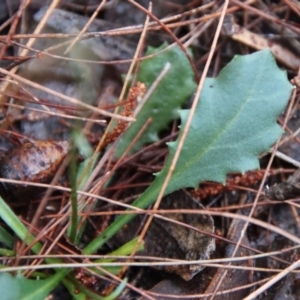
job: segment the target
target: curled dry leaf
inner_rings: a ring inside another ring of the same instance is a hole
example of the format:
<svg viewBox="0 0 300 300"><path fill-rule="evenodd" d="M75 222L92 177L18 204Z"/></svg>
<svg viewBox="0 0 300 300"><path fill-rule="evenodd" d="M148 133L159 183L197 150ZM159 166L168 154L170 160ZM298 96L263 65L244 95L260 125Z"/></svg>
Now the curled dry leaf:
<svg viewBox="0 0 300 300"><path fill-rule="evenodd" d="M67 153L69 148L69 142L67 141L56 142L46 141L34 141L32 142L26 142L21 146L9 151L0 158L0 177L8 179L38 183L49 183L55 174L60 164ZM39 197L43 189L34 186L14 184L12 183L0 182L0 194L5 200L10 201L33 199Z"/></svg>
<svg viewBox="0 0 300 300"><path fill-rule="evenodd" d="M167 210L178 210L180 212L162 214L169 219L183 223L193 228L184 227L183 225L173 223L173 222L156 218L153 220L144 240L144 251L138 253L140 255L153 256L172 259L187 260L196 260L209 259L211 254L215 249L215 239L208 234L214 233L214 224L213 220L209 214L203 215L180 213L182 209L205 209L202 205L197 202L183 190L179 190L163 198L160 209ZM155 268L171 273L175 273L185 280L189 280L204 268L202 265L179 265L172 266L160 266ZM137 229L141 225L142 217L139 217L130 223L119 233L114 241L119 243L123 243L132 239Z"/></svg>

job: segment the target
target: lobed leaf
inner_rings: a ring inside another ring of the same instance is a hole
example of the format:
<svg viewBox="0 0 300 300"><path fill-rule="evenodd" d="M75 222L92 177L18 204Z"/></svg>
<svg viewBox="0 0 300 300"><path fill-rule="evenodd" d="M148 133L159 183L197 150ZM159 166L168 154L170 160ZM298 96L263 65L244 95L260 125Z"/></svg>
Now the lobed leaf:
<svg viewBox="0 0 300 300"><path fill-rule="evenodd" d="M207 79L189 131L180 156L168 187L168 192L185 187L195 187L202 181L212 181L225 183L227 173L232 172L244 173L249 170L258 169L259 165L258 155L264 151L268 151L283 132L282 128L276 122L277 118L285 107L292 91L292 86L287 79L286 73L278 68L273 56L268 49L245 56L237 56L222 70L217 78L211 78ZM169 143L170 154L162 171L156 177L155 184L159 185L164 179L171 163L181 136L181 133L176 142ZM182 122L182 128L185 126L189 111L183 109L180 113Z"/></svg>
<svg viewBox="0 0 300 300"><path fill-rule="evenodd" d="M187 187L194 187L205 180L224 182L227 173L232 171L244 173L245 171L259 168L259 162L257 157L262 151L267 151L280 136L282 131L276 120L285 107L292 91L292 86L287 79L286 73L278 68L272 54L268 49L244 56L237 56L222 70L217 78L207 79L201 95L200 101L193 118L185 143L165 194ZM182 121L179 137L176 142L169 143L170 154L162 171L158 173L153 183L132 205L145 209L156 200L172 161L186 121L189 111L183 109L180 113ZM91 253L100 247L124 225L134 217L133 215L122 215L114 222L95 240L85 249L85 253Z"/></svg>

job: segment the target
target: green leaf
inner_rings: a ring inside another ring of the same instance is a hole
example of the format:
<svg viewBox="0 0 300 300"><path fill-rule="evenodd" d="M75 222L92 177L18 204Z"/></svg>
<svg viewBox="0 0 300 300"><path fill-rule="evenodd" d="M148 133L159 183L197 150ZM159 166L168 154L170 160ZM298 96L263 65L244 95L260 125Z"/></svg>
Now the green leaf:
<svg viewBox="0 0 300 300"><path fill-rule="evenodd" d="M63 283L67 288L72 296L74 300L84 300L88 299L99 300L111 300L118 299L118 296L122 293L126 286L127 282L127 278L124 278L111 294L105 297L100 296L97 294L93 292L88 288L82 285L76 280L75 279L70 277L67 281L67 279L63 279Z"/></svg>
<svg viewBox="0 0 300 300"><path fill-rule="evenodd" d="M261 152L269 150L272 144L280 137L282 130L276 122L278 115L282 112L286 105L292 90L292 86L288 81L285 73L278 68L272 55L268 49L245 56L237 56L222 70L217 78L206 80L199 104L193 117L192 123L179 159L166 191L166 194L185 187L193 187L204 180L224 182L227 172L234 171L243 173L247 170L259 168L259 162L257 157ZM152 184L133 204L140 208L146 208L156 200L169 168L180 137L177 141L169 144L170 152L168 159L163 169L157 176ZM133 215L122 215L114 222L95 240L84 249L86 254L92 253L100 247L122 227L134 217ZM189 112L188 110L182 110L181 113L183 128Z"/></svg>
<svg viewBox="0 0 300 300"><path fill-rule="evenodd" d="M194 79L194 74L190 65L185 55L179 47L175 46L153 57L142 62L140 68L137 80L146 84L147 88L151 86L163 69L168 61L171 65L170 69L158 85L138 115L135 122L128 128L122 137L116 150L116 156L121 156L126 148L130 144L141 128L151 116L152 122L141 138L133 147L133 151L137 151L146 143L158 141L158 133L163 129L173 120L179 117L178 111L195 90L196 86ZM146 55L154 54L166 48L167 44L165 43L158 48L149 47Z"/></svg>
<svg viewBox="0 0 300 300"><path fill-rule="evenodd" d="M93 171L95 167L99 157L99 153L95 155L85 159L82 163L80 163L78 167L77 178L77 183L78 185L77 190L81 190L86 183L88 179ZM87 167L89 169L86 171Z"/></svg>
<svg viewBox="0 0 300 300"><path fill-rule="evenodd" d="M96 154L98 155L87 158L81 163L79 164L78 169L76 175L76 180L77 184L72 187L72 191L74 188L74 191L81 190L84 185L93 171L98 160L100 154ZM85 228L86 222L81 223L82 217L77 215L77 211L80 211L85 204L83 203L79 205L77 206L77 202L77 200L75 204L73 201L74 207L78 206L77 207L76 209L72 210L73 222L71 222L71 224L76 230L76 235L73 242L77 246L80 241L81 237ZM70 237L71 234L71 227L69 227L67 232ZM77 224L81 224L78 227ZM76 215L75 217L75 213L76 211ZM75 219L76 216L76 221Z"/></svg>
<svg viewBox="0 0 300 300"><path fill-rule="evenodd" d="M6 273L0 274L0 291L6 291L1 294L0 299L8 300L11 299L25 300L30 299L44 299L56 285L62 281L67 287L74 286L64 277L73 270L67 268L64 268L56 270L56 274L45 280L28 280L20 275L15 278ZM17 235L17 236L28 244L31 244L34 238L27 230L14 213L0 196L0 216L3 220ZM87 294L83 295L81 292L76 299L87 299L85 295L92 295L91 299L105 300L110 299L111 295L105 298L99 296L86 289ZM37 254L41 251L42 246L39 242L30 247L32 251ZM44 260L48 263L56 264L60 262L63 267L63 262L57 258L48 258ZM120 286L112 294L120 292ZM121 288L124 288L124 284L120 284ZM70 292L75 290L73 287ZM1 265L0 272L3 267ZM69 276L69 280L73 279Z"/></svg>
<svg viewBox="0 0 300 300"><path fill-rule="evenodd" d="M33 235L30 234L27 229L21 222L19 219L6 203L0 196L0 217L11 229L21 240L25 241L27 245L30 245L34 239ZM40 252L42 247L40 243L35 243L30 249L36 253Z"/></svg>
<svg viewBox="0 0 300 300"><path fill-rule="evenodd" d="M69 172L69 180L71 189L70 198L71 211L70 222L71 224L69 228L68 234L70 238L70 239L74 244L75 238L76 240L78 213L77 192L77 157L78 153L77 150L74 145L75 135L75 131L73 131L73 141L70 153Z"/></svg>
<svg viewBox="0 0 300 300"><path fill-rule="evenodd" d="M84 204L78 205L77 196L77 190L81 190L85 184L94 169L95 165L98 160L99 154L93 156L93 149L89 142L83 134L77 130L73 130L72 137L73 147L71 151L71 158L69 168L69 175L71 190L70 200L71 206L71 216L70 220L71 226L68 228L67 233L71 241L76 245L78 245L86 224L86 222L81 223L82 218L78 216L78 213ZM77 153L76 149L86 159L81 163L77 165Z"/></svg>
<svg viewBox="0 0 300 300"><path fill-rule="evenodd" d="M87 299L87 295L79 290L78 289L76 285L72 282L70 281L72 280L68 280L65 278L62 280L64 285L68 290L71 295L73 300L85 300Z"/></svg>
<svg viewBox="0 0 300 300"><path fill-rule="evenodd" d="M15 299L22 300L44 300L62 278L62 276L58 273L46 279L40 280L31 280L27 279L20 274L15 277L7 273L2 273L4 274L0 274L0 280L1 300L17 300Z"/></svg>
<svg viewBox="0 0 300 300"><path fill-rule="evenodd" d="M2 273L4 274L0 274L0 280L1 300L40 300L38 299L44 300L50 293L54 289L57 284L62 278L58 273L46 279L40 280L30 280L26 278L19 274L15 277L7 273ZM124 289L128 279L124 279L120 284L110 295L106 297L102 297L90 291L83 286L79 286L84 290L85 293L79 292L81 293L76 292L76 287L70 282L63 278L64 283L69 289L72 293L74 299L82 300L87 298L87 295L96 300L105 300L116 299Z"/></svg>
<svg viewBox="0 0 300 300"><path fill-rule="evenodd" d="M15 251L2 248L0 248L0 257L3 256L11 256L11 257L15 256L16 252L15 254ZM0 265L0 269L2 266L3 265Z"/></svg>
<svg viewBox="0 0 300 300"><path fill-rule="evenodd" d="M0 217L11 229L18 237L28 245L31 245L34 239L34 237L21 222L19 219L5 202L0 196ZM48 284L54 287L67 275L70 270L66 269L57 270L55 275L51 277L52 281L45 282L45 286L48 286ZM31 246L31 250L37 254L41 252L42 245L38 242ZM55 258L47 258L44 260L48 263L62 263L61 259ZM5 286L0 284L0 290L2 291ZM23 299L21 298L14 298L17 299ZM3 278L7 280L7 278ZM13 284L17 284L16 282Z"/></svg>
<svg viewBox="0 0 300 300"><path fill-rule="evenodd" d="M8 247L12 249L13 248L14 240L10 233L7 232L4 228L0 226L0 242L7 246Z"/></svg>
<svg viewBox="0 0 300 300"><path fill-rule="evenodd" d="M72 134L72 138L74 143L76 146L79 152L84 158L88 158L92 156L93 154L93 148L88 141L84 134L78 130L73 130Z"/></svg>
<svg viewBox="0 0 300 300"><path fill-rule="evenodd" d="M269 49L246 56L237 56L222 70L216 79L207 79L196 111L182 151L171 180L167 192L171 192L184 187L196 187L200 182L208 180L225 183L227 172L236 172L243 173L249 170L258 169L259 165L258 155L264 151L268 151L283 132L282 128L276 122L278 116L284 109L290 96L293 86L288 82L285 71L279 70ZM155 181L157 185L162 183L167 173L180 139L181 133L177 141L169 144L169 157L162 171L157 176ZM180 114L184 128L189 112L189 110L182 110Z"/></svg>
<svg viewBox="0 0 300 300"><path fill-rule="evenodd" d="M131 254L134 249L138 239L138 237L136 237L119 248L108 254L107 255L108 258L98 259L97 259L93 262L98 263L112 262L116 260L115 259L109 257L114 256L126 256ZM112 274L117 274L121 271L122 267L116 266L103 266L102 268L111 273ZM144 242L140 244L136 250L136 252L144 250ZM97 273L98 274L103 275L103 273L101 270L92 268L93 272Z"/></svg>

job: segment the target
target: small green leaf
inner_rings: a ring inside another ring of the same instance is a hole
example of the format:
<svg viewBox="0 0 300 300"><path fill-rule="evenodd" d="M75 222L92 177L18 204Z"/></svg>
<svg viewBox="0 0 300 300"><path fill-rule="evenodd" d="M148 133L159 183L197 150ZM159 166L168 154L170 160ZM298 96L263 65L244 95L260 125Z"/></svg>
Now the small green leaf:
<svg viewBox="0 0 300 300"><path fill-rule="evenodd" d="M135 248L136 242L137 244L138 237L136 237L119 248L108 254L107 255L108 258L99 259L98 259L93 262L98 263L112 262L116 260L113 258L109 258L111 256L125 256L130 255ZM103 266L102 268L111 273L112 274L117 274L121 271L122 267L116 266ZM143 242L137 247L136 252L144 250L144 242ZM93 269L93 273L94 272L98 274L103 275L102 271L98 269Z"/></svg>
<svg viewBox="0 0 300 300"><path fill-rule="evenodd" d="M71 151L71 159L69 167L69 174L71 189L72 189L70 197L71 207L71 226L68 228L67 233L71 241L76 245L78 245L86 224L86 222L80 223L82 218L78 216L78 212L84 204L78 205L77 196L77 191L82 189L91 174L94 169L95 165L98 160L99 154L93 157L93 149L89 142L83 134L77 130L72 131L72 140L78 151L85 159L82 163L78 164L77 161L77 152L74 146Z"/></svg>
<svg viewBox="0 0 300 300"><path fill-rule="evenodd" d="M76 238L78 219L78 213L77 192L77 170L78 166L77 161L78 150L75 146L74 143L76 138L74 137L75 135L75 131L73 131L73 141L70 153L69 172L69 179L71 190L70 196L71 214L70 221L71 225L70 225L68 233L71 241L74 243Z"/></svg>
<svg viewBox="0 0 300 300"><path fill-rule="evenodd" d="M75 191L80 190L82 189L89 177L94 169L99 157L99 153L95 156L94 156L87 158L81 163L79 164L76 176L77 183L76 186ZM76 235L74 241L73 241L75 245L79 245L78 244L85 228L86 222L81 222L82 218L82 217L78 216L76 212L76 217L75 215L73 219L75 221L72 225L76 224L80 224L80 226L76 226ZM84 205L84 203L81 204L77 206L77 202L77 200L75 204L77 207L76 210L80 211ZM70 237L71 230L71 227L69 227L67 232ZM72 213L76 211L71 211L73 212Z"/></svg>
<svg viewBox="0 0 300 300"><path fill-rule="evenodd" d="M3 256L10 256L12 257L16 255L15 251L2 248L0 248L0 257ZM2 266L3 265L0 265L0 269Z"/></svg>
<svg viewBox="0 0 300 300"><path fill-rule="evenodd" d="M85 158L88 158L92 156L93 152L93 148L88 141L84 134L78 130L73 130L72 134L72 138L74 143L78 149L79 153Z"/></svg>
<svg viewBox="0 0 300 300"><path fill-rule="evenodd" d="M24 241L28 244L30 245L34 239L33 235L30 234L25 226L21 222L19 218L16 215L10 208L4 200L0 197L0 217L10 228L20 239ZM35 253L39 253L40 252L42 247L40 243L35 243L31 248Z"/></svg>
<svg viewBox="0 0 300 300"><path fill-rule="evenodd" d="M72 296L74 300L84 300L88 299L99 300L111 300L118 299L118 297L122 292L125 288L127 283L127 278L124 278L111 294L105 297L102 297L97 294L93 292L88 288L79 283L78 281L71 277L68 279L63 279L63 283L67 288Z"/></svg>
<svg viewBox="0 0 300 300"><path fill-rule="evenodd" d="M173 120L179 117L178 111L195 90L196 86L192 69L185 55L179 47L175 46L153 57L142 62L140 68L137 80L146 84L147 88L151 86L163 69L168 61L171 65L170 69L158 85L153 93L137 116L136 121L128 129L124 134L121 139L116 150L116 156L121 156L126 148L130 144L141 128L151 116L152 122L141 138L133 147L133 151L137 151L146 143L158 141L158 133L163 129ZM149 47L146 55L154 54L166 48L167 44L165 43L158 48Z"/></svg>
<svg viewBox="0 0 300 300"><path fill-rule="evenodd" d="M7 273L2 273L0 276L0 280L1 300L44 300L62 278L62 276L58 273L46 279L40 280L31 280L27 279L20 274L15 277Z"/></svg>
<svg viewBox="0 0 300 300"><path fill-rule="evenodd" d="M224 182L226 174L231 171L242 172L259 168L259 162L257 156L264 151L268 151L272 144L280 137L282 130L275 120L285 107L292 91L292 85L287 81L286 73L278 68L270 51L264 50L245 56L237 56L222 70L217 78L206 80L199 104L194 115L185 143L165 194L167 194L184 187L194 187L200 182L206 180ZM170 166L176 149L182 132L175 143L169 143L170 154L163 169L157 176L151 185L132 205L145 209L154 202L158 195ZM124 225L133 218L135 214L121 216L113 223L95 240L84 250L86 254L92 253L100 247ZM181 110L182 123L181 130L186 122L189 110Z"/></svg>
<svg viewBox="0 0 300 300"><path fill-rule="evenodd" d="M30 245L33 252L37 254L42 250L42 245L38 242L33 245L31 245L32 243L35 238L27 229L24 225L0 196L0 215L1 219L5 222L18 237L28 245ZM70 270L66 269L57 270L55 275L51 277L53 281L49 280L49 282L45 282L45 286L48 286L48 284L54 287L60 282L60 280L66 276ZM44 260L48 263L62 263L61 259L55 258L47 258ZM0 284L0 290L2 291L3 289ZM3 279L8 280L7 277ZM14 298L17 299L23 299L21 298ZM0 298L1 300L5 298ZM2 286L5 287L5 285ZM31 298L34 299L36 298Z"/></svg>

